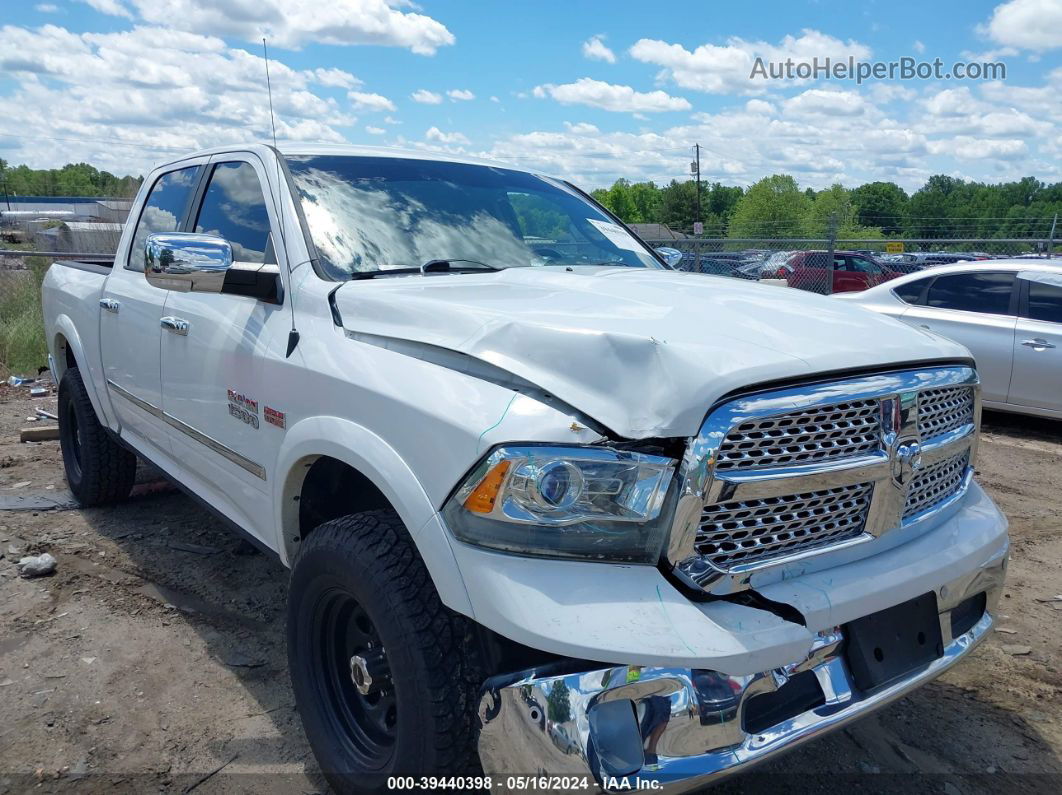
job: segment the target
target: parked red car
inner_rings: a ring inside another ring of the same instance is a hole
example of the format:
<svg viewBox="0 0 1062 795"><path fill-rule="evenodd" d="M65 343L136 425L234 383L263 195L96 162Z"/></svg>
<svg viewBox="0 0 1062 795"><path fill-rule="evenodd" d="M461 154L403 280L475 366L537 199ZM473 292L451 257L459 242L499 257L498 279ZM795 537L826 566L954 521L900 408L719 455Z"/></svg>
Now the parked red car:
<svg viewBox="0 0 1062 795"><path fill-rule="evenodd" d="M791 255L775 274L775 278L786 279L789 287L825 294L843 292L861 291L902 275L899 271L891 270L885 265L865 255L854 252L842 251L834 252L831 268L829 253L825 251L800 251Z"/></svg>

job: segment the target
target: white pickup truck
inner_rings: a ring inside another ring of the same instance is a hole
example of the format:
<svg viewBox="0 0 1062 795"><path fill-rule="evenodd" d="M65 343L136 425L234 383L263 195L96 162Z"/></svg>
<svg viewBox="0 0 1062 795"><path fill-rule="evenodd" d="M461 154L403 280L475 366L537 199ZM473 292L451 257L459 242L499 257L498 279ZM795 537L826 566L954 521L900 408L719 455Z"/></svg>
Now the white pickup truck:
<svg viewBox="0 0 1062 795"><path fill-rule="evenodd" d="M290 567L288 635L291 680L309 741L329 781L339 792L375 792L433 782L527 788L538 773L570 786L690 789L742 769L875 710L935 677L969 652L991 628L1008 556L1007 522L973 478L980 414L978 376L965 348L829 297L675 270L571 183L497 164L377 149L251 145L200 152L156 168L142 184L112 266L56 262L43 283L47 336L59 389L61 443L70 488L85 506L125 499L141 456Z"/></svg>

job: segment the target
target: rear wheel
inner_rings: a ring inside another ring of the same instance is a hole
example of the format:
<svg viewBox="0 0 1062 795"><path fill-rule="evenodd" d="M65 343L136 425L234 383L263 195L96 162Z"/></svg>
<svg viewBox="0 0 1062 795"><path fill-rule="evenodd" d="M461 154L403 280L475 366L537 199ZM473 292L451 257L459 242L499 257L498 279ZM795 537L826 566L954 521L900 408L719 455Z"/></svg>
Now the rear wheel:
<svg viewBox="0 0 1062 795"><path fill-rule="evenodd" d="M99 422L78 369L71 366L63 375L59 383L58 408L60 443L66 476L70 489L81 505L85 507L121 501L128 497L135 481L137 457L112 439Z"/></svg>
<svg viewBox="0 0 1062 795"><path fill-rule="evenodd" d="M476 772L478 761L474 746L475 711L480 681L471 622L444 607L402 522L393 511L380 510L348 516L322 524L303 543L294 561L288 603L288 661L296 701L311 747L329 783L339 793L384 792L392 775L458 775Z"/></svg>

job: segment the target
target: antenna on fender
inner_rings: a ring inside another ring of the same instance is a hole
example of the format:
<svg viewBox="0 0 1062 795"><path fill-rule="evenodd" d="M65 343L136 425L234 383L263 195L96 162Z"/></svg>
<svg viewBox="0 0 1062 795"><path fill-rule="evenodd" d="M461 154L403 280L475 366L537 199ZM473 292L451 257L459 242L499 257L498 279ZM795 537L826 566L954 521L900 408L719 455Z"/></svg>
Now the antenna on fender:
<svg viewBox="0 0 1062 795"><path fill-rule="evenodd" d="M277 189L279 193L281 183L280 176L280 155L278 147L272 97L267 40L263 36L263 52L265 64L267 90L274 154L277 159ZM285 358L289 358L299 343L300 336L295 326L294 305L294 290L290 288L289 305L291 316L291 326L288 337ZM285 250L285 260L287 260L288 250L286 246L284 229L283 202L281 199L277 205L279 217L281 240ZM293 269L289 269L289 288L293 285Z"/></svg>

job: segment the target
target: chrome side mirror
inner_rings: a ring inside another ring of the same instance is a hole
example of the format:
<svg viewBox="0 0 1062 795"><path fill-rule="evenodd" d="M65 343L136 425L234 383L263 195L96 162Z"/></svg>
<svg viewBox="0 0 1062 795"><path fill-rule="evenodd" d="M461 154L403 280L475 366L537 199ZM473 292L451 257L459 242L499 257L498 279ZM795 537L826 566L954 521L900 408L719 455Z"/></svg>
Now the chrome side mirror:
<svg viewBox="0 0 1062 795"><path fill-rule="evenodd" d="M149 283L162 289L187 292L223 293L246 296L273 303L280 303L281 287L278 267L274 264L234 262L231 243L215 235L192 233L167 233L150 235L145 242L145 276Z"/></svg>
<svg viewBox="0 0 1062 795"><path fill-rule="evenodd" d="M185 233L150 234L145 243L145 275L150 284L160 288L184 292L222 292L226 274L233 264L232 247L226 240L213 235Z"/></svg>
<svg viewBox="0 0 1062 795"><path fill-rule="evenodd" d="M659 247L654 250L666 263L669 267L678 268L683 258L683 253L675 248L667 247Z"/></svg>

